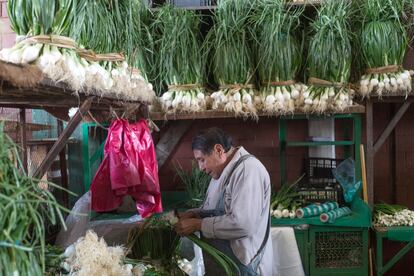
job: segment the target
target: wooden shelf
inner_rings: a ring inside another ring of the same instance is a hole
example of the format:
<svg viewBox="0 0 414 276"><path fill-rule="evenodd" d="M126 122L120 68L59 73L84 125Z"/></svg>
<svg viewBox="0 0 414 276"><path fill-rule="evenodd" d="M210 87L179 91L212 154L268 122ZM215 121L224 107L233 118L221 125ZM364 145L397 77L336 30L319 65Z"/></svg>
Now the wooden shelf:
<svg viewBox="0 0 414 276"><path fill-rule="evenodd" d="M227 112L221 111L207 110L209 111L205 111L194 113L185 113L171 114L167 114L160 112L154 112L150 113L150 118L155 121L170 120L187 120L204 119L227 118L250 119L239 116L240 117L236 117L234 113ZM360 105L355 105L341 112L335 113L336 114L362 113L365 113L365 107ZM308 114L301 112L296 112L298 113L287 115L278 115L258 114L259 117L277 118L283 116L288 117L294 115L307 115L312 116L319 115L314 113ZM325 113L327 114L322 114L322 116L329 116L333 113Z"/></svg>

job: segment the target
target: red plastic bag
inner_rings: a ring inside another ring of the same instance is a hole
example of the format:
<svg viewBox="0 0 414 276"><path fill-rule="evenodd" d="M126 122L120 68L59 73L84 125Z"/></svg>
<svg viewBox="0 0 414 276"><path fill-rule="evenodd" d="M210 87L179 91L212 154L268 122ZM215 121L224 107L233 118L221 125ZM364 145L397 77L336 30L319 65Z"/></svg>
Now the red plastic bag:
<svg viewBox="0 0 414 276"><path fill-rule="evenodd" d="M142 217L147 217L153 213L162 212L161 198L159 185L157 164L153 142L146 120L142 120L131 125L127 120L119 119L113 122L109 128L107 140L104 149L104 159L99 168L92 182L91 188L92 210L99 212L104 212L116 209L122 202L122 198L126 195L130 195L135 198L137 210Z"/></svg>

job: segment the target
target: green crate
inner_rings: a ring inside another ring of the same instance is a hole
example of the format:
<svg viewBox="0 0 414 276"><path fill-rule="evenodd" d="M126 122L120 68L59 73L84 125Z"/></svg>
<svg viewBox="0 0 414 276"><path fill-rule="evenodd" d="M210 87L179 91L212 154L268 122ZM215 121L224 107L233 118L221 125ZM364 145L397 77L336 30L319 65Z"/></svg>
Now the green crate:
<svg viewBox="0 0 414 276"><path fill-rule="evenodd" d="M352 228L336 227L312 226L309 230L309 239L311 242L309 269L311 275L346 275L359 276L368 275L368 228Z"/></svg>

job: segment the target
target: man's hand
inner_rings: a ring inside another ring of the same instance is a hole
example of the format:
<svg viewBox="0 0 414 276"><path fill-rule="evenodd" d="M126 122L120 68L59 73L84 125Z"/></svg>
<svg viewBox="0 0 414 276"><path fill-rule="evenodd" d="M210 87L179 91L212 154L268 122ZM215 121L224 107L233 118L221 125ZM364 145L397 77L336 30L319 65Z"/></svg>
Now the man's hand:
<svg viewBox="0 0 414 276"><path fill-rule="evenodd" d="M194 218L198 218L198 217L194 212L190 211L186 211L184 212L178 212L178 218L183 219Z"/></svg>
<svg viewBox="0 0 414 276"><path fill-rule="evenodd" d="M180 218L178 222L174 225L175 230L179 235L184 236L189 235L197 231L200 231L201 229L201 221L203 220L196 218Z"/></svg>

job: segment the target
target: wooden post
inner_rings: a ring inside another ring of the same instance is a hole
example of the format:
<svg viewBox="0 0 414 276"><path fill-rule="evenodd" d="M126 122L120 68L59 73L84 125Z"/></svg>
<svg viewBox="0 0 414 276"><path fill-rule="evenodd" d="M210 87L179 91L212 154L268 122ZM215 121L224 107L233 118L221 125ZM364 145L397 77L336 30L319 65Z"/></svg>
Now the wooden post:
<svg viewBox="0 0 414 276"><path fill-rule="evenodd" d="M59 158L61 177L61 186L66 189L68 189L68 181L67 166L66 151L66 147L63 147L63 149L59 154ZM62 135L63 129L63 123L61 120L57 119L57 126L58 136ZM69 201L68 194L67 192L63 192L63 198L64 206L67 207L69 206Z"/></svg>
<svg viewBox="0 0 414 276"><path fill-rule="evenodd" d="M48 153L45 158L35 172L33 177L40 179L46 172L50 167L59 152L63 149L67 142L70 136L78 125L82 120L82 116L90 109L94 96L87 98L79 109L69 122L67 126L63 131L56 142Z"/></svg>
<svg viewBox="0 0 414 276"><path fill-rule="evenodd" d="M366 134L367 138L366 159L366 177L368 189L368 202L370 206L373 206L374 198L374 160L373 137L373 104L369 99L366 103Z"/></svg>
<svg viewBox="0 0 414 276"><path fill-rule="evenodd" d="M20 111L20 140L22 148L21 153L21 158L23 166L23 168L26 174L28 173L28 167L27 144L26 125L26 110L25 108L21 108Z"/></svg>

